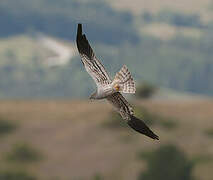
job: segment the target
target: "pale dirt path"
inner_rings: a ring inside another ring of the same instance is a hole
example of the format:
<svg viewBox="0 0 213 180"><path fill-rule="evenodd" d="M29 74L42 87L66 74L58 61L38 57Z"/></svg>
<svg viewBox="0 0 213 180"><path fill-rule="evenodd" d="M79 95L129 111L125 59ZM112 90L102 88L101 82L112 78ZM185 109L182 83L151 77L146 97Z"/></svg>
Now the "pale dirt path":
<svg viewBox="0 0 213 180"><path fill-rule="evenodd" d="M46 58L45 62L48 66L63 65L69 62L73 57L77 55L77 51L76 51L74 43L64 44L66 43L60 42L60 41L48 36L44 35L38 35L37 39L38 43L45 47L46 48L54 54L54 55L51 56Z"/></svg>

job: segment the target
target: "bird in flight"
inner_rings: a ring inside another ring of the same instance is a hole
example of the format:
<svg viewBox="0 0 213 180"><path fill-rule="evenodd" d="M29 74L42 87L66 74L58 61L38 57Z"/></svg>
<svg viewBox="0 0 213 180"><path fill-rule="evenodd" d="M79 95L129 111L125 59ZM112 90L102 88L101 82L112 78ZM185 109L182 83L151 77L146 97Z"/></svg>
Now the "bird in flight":
<svg viewBox="0 0 213 180"><path fill-rule="evenodd" d="M90 75L96 83L97 87L96 91L90 96L90 99L106 99L114 106L116 110L127 123L128 125L136 131L149 137L153 139L159 140L159 137L141 120L135 117L132 106L126 100L121 93L135 93L136 90L135 85L133 78L126 65L123 66L120 71L116 73L114 80L111 79L107 72L102 64L95 55L93 50L90 45L87 39L85 34L82 34L82 24L78 24L76 41L78 50L83 64L86 70Z"/></svg>

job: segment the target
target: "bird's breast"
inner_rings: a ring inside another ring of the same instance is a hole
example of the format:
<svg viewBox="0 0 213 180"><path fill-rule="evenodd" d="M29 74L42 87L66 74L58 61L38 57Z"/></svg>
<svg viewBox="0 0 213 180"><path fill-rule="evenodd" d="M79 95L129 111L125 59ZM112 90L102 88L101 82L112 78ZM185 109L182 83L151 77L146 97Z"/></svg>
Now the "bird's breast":
<svg viewBox="0 0 213 180"><path fill-rule="evenodd" d="M100 99L105 98L110 95L114 93L114 91L111 84L106 86L105 86L98 89L98 96Z"/></svg>

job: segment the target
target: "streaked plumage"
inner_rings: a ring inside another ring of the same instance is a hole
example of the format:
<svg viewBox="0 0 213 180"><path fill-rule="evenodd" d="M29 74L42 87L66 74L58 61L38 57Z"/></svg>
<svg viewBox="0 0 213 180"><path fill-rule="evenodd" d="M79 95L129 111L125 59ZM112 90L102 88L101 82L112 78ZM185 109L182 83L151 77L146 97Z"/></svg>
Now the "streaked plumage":
<svg viewBox="0 0 213 180"><path fill-rule="evenodd" d="M118 73L116 73L115 77L112 83L113 83L113 86L115 89L116 85L117 83L119 87L121 92L126 93L135 93L136 90L134 81L126 65L124 65Z"/></svg>
<svg viewBox="0 0 213 180"><path fill-rule="evenodd" d="M130 72L129 72L128 68L124 65L121 69L116 75L113 82L106 71L104 67L95 55L85 35L86 34L82 34L82 25L78 23L77 36L76 41L78 50L81 57L81 60L86 70L91 76L94 80L97 86L97 89L95 93L91 95L90 99L102 99L106 98L115 108L119 112L121 116L127 123L131 127L135 130L153 139L159 139L157 135L152 132L145 123L134 116L133 108L131 106L127 101L122 95L121 92L126 93L135 93L135 84Z"/></svg>

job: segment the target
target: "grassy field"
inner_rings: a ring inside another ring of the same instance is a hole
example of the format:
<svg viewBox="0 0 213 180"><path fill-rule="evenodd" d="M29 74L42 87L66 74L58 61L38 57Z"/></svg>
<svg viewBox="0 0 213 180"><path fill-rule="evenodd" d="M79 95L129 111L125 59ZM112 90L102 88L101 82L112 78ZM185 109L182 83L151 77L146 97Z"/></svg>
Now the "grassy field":
<svg viewBox="0 0 213 180"><path fill-rule="evenodd" d="M151 127L160 137L160 141L154 141L139 134L128 128L110 128L103 125L110 119L111 106L103 102L73 101L43 101L32 101L13 100L9 101L0 101L0 120L3 119L16 125L16 129L6 135L1 135L0 154L1 159L0 168L21 167L36 175L41 179L60 179L64 180L77 179L94 179L98 174L106 179L122 179L127 180L132 179L136 179L141 170L145 170L145 162L138 159L137 153L143 151L145 152L153 150L164 144L171 143L175 144L187 154L190 159L199 159L196 164L193 172L195 177L202 180L211 180L213 177L211 170L213 167L213 160L209 157L213 156L212 136L210 132L213 128L212 120L213 114L212 109L213 105L213 101L208 100L180 101L166 101L160 100L138 101L134 103L146 109L151 113L175 119L178 126L174 129L167 129L157 125ZM5 158L8 152L12 151L14 144L22 144L24 143L36 149L42 156L42 160L26 165L16 163L12 163Z"/></svg>
<svg viewBox="0 0 213 180"><path fill-rule="evenodd" d="M35 59L39 59L39 63L44 64L46 64L46 62L49 57L56 56L54 51L49 48L47 48L43 41L42 41L38 38L33 37L30 35L22 34L24 35L20 35L12 36L8 38L0 38L0 56L2 60L0 63L0 66L12 61L15 61L12 63L18 63L22 65L28 64L32 64L32 61L35 61ZM47 39L50 41L49 44L58 42L59 45L63 45L71 49L75 49L73 47L74 45L60 39L52 38L47 36L43 36L43 39Z"/></svg>

